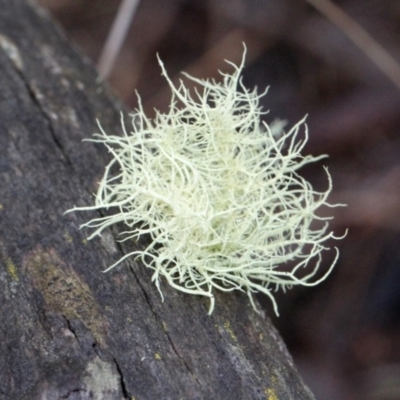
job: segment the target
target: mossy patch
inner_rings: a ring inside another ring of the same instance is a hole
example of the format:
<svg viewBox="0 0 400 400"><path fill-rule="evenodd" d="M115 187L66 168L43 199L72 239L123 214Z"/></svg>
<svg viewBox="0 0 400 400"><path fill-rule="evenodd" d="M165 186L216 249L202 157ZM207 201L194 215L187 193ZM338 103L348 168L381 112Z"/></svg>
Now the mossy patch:
<svg viewBox="0 0 400 400"><path fill-rule="evenodd" d="M15 264L12 259L8 256L7 252L6 247L2 241L0 241L0 260L4 260L3 261L5 265L8 276L11 277L12 281L15 282L19 282L19 279L18 270ZM1 211L1 206L0 209Z"/></svg>
<svg viewBox="0 0 400 400"><path fill-rule="evenodd" d="M225 321L223 325L225 329L233 341L237 342L238 341L237 337L233 331L231 325L229 321Z"/></svg>
<svg viewBox="0 0 400 400"><path fill-rule="evenodd" d="M276 393L274 389L269 388L265 390L265 393L267 400L279 400L279 398Z"/></svg>
<svg viewBox="0 0 400 400"><path fill-rule="evenodd" d="M19 277L18 275L16 266L10 258L7 258L6 261L6 266L8 274L9 274L13 281L17 282L19 281Z"/></svg>
<svg viewBox="0 0 400 400"><path fill-rule="evenodd" d="M54 249L45 250L42 248L37 248L25 258L24 265L28 273L33 279L35 288L40 291L46 305L46 309L63 315L68 319L79 319L90 330L97 341L104 344L105 330L105 325L101 311L88 285L70 266L66 264Z"/></svg>

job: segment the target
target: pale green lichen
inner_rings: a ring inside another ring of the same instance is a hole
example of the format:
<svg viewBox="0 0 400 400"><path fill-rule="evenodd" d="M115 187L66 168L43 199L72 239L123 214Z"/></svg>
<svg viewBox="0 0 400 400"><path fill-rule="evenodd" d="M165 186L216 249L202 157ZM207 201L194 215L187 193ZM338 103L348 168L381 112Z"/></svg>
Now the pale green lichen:
<svg viewBox="0 0 400 400"><path fill-rule="evenodd" d="M94 206L75 208L73 210L112 209L114 214L94 219L83 225L95 229L90 238L100 234L106 227L122 222L127 228L122 234L125 240L136 240L143 235L150 235L153 241L146 249L127 254L106 271L130 256L140 257L143 263L154 271L152 279L160 291L160 278L164 276L171 286L186 293L206 296L211 299L210 314L214 307L213 290L231 291L237 289L247 292L254 309L253 293L262 292L271 298L276 314L277 308L273 293L277 288L287 289L294 285L313 286L324 280L334 267L338 254L332 264L322 275L318 274L322 251L328 249L323 242L335 236L328 230L327 219L314 214L320 206L331 206L326 201L331 188L331 180L327 170L328 188L325 192L318 192L297 172L301 167L324 157L302 156L301 152L307 140L308 133L304 118L285 133L282 124L269 125L261 121L260 95L247 89L242 83L240 76L244 61L230 74L223 74L222 82L198 79L185 75L201 88L192 96L181 81L179 88L173 85L160 60L160 66L173 94L168 113L157 113L155 120L147 118L140 103L138 109L132 116L132 125L128 133L123 122L124 136L110 136L101 129L93 141L103 143L113 155L99 186ZM319 226L311 226L314 220L320 220Z"/></svg>

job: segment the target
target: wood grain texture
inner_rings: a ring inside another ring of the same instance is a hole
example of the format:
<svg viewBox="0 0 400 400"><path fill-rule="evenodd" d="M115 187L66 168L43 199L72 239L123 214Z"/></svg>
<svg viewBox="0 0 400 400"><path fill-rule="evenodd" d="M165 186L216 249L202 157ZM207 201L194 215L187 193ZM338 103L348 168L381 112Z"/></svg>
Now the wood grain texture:
<svg viewBox="0 0 400 400"><path fill-rule="evenodd" d="M102 146L82 141L96 131L95 120L99 119L107 132L119 133L121 104L99 80L91 63L77 52L49 16L33 2L21 0L0 0L0 316L0 399L137 399L297 399L314 399L297 372L283 342L267 317L253 311L244 293L217 294L217 307L212 317L207 315L208 303L206 299L177 292L163 282L164 304L151 280L151 271L130 260L106 274L100 272L128 251L144 243L117 243L117 231L109 230L100 238L88 242L84 231L79 230L80 224L96 216L95 212L63 214L69 208L91 204L96 185L110 156Z"/></svg>

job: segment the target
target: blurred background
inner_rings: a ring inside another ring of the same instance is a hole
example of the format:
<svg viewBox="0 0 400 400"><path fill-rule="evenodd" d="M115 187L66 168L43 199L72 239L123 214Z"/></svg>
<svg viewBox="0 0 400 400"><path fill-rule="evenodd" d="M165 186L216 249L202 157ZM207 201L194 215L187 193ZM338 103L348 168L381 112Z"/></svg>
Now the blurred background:
<svg viewBox="0 0 400 400"><path fill-rule="evenodd" d="M310 136L305 153L329 154L329 158L317 165L306 166L302 172L316 189L325 189L328 183L321 164L327 165L335 183L330 202L346 203L348 207L329 210L334 216L332 227L338 236L350 229L345 239L331 244L340 248L340 259L332 275L321 285L311 289L295 289L278 298L281 317L275 318L267 298L260 298L285 340L304 379L319 400L400 400L400 68L396 61L400 62L400 0L336 0L334 6L326 0L312 0L313 5L303 0L140 0L122 13L128 28L120 50L117 43L103 49L120 6L119 0L39 0L59 21L69 36L98 67L102 74L131 110L137 106L136 89L140 94L146 111L152 115L153 109L166 110L170 94L157 64L156 53L162 58L171 78L177 82L182 70L201 78L219 78L218 70L232 71L224 60L240 63L244 41L248 49L243 83L250 88L256 86L260 92L269 86L268 94L262 101L263 108L270 111L264 120L285 119L291 126L307 113ZM334 256L333 251L325 256L326 269ZM113 48L117 55L113 64Z"/></svg>

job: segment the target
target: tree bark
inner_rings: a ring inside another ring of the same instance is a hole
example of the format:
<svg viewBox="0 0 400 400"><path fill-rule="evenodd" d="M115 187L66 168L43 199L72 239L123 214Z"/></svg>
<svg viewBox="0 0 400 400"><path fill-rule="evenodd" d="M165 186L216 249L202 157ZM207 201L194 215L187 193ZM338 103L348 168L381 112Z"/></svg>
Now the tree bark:
<svg viewBox="0 0 400 400"><path fill-rule="evenodd" d="M151 271L130 259L106 274L102 271L139 243L118 243L116 231L110 229L100 238L87 242L85 231L79 230L79 225L99 215L95 212L63 214L68 208L92 204L95 190L109 157L102 145L82 141L96 131L96 117L108 133L120 132L120 110L125 111L122 104L99 79L91 63L76 51L46 12L33 2L24 0L0 0L0 312L0 399L102 399L106 400L123 399L314 399L301 379L284 344L267 316L255 313L243 293L217 294L216 311L209 317L207 299L179 293L163 282L164 303L151 280Z"/></svg>

